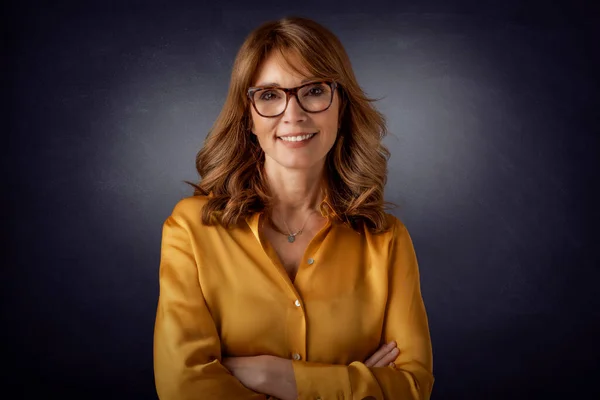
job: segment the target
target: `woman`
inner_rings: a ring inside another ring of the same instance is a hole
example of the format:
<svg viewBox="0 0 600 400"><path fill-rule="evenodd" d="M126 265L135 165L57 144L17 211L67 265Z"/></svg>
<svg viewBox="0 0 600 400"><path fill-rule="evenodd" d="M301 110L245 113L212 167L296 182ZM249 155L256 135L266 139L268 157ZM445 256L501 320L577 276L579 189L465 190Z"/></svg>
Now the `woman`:
<svg viewBox="0 0 600 400"><path fill-rule="evenodd" d="M356 82L348 57L337 37L316 22L301 18L288 18L264 24L249 35L236 56L226 103L196 160L201 180L192 196L180 201L164 224L160 266L160 294L155 327L154 364L157 391L161 399L429 399L433 384L431 344L426 313L421 295L417 262L408 230L396 217L383 211L383 195L389 151L380 143L386 132L383 116L375 110Z"/></svg>

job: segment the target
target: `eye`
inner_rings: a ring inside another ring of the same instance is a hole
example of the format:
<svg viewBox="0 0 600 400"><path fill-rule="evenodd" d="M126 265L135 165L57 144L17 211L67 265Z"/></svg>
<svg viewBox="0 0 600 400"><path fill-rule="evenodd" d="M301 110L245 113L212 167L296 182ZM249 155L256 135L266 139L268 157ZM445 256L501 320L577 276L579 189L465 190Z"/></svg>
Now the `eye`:
<svg viewBox="0 0 600 400"><path fill-rule="evenodd" d="M271 100L276 99L279 97L276 91L268 90L269 91L265 91L260 94L259 99L262 101L267 101Z"/></svg>
<svg viewBox="0 0 600 400"><path fill-rule="evenodd" d="M308 87L308 89L305 93L305 95L310 96L319 96L323 95L326 91L323 85L316 85Z"/></svg>

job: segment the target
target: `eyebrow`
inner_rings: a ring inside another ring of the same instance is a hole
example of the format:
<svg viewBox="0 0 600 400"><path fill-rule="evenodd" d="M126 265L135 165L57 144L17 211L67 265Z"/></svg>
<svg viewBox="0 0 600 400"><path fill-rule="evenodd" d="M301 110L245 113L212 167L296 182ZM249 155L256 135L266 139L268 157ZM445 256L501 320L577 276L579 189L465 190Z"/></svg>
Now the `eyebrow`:
<svg viewBox="0 0 600 400"><path fill-rule="evenodd" d="M257 87L263 86L272 87L280 87L280 85L278 83L274 82L271 82L267 83L263 83L255 85ZM308 78L301 81L301 84L303 84L320 79L316 77L311 77L313 78Z"/></svg>

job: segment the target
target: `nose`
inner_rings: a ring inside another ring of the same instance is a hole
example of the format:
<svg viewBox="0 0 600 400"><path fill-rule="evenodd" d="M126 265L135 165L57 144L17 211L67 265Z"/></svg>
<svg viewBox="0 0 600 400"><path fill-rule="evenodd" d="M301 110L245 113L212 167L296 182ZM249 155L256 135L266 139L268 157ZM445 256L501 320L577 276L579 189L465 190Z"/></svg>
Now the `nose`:
<svg viewBox="0 0 600 400"><path fill-rule="evenodd" d="M283 122L295 122L302 121L306 119L306 113L300 106L295 96L290 96L287 106L286 110L284 111L283 118Z"/></svg>

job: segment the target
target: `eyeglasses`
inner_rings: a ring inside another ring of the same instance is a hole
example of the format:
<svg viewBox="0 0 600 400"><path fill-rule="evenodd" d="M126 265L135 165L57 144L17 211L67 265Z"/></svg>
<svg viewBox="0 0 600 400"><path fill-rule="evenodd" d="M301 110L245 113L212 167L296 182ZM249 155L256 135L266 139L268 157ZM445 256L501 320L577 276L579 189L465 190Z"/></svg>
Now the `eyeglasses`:
<svg viewBox="0 0 600 400"><path fill-rule="evenodd" d="M331 106L334 93L337 87L337 83L332 81L322 81L318 82L312 82L293 88L267 87L250 87L246 93L251 101L254 108L258 114L264 117L277 117L285 112L291 96L295 96L298 103L303 110L310 113L318 113L326 110Z"/></svg>

